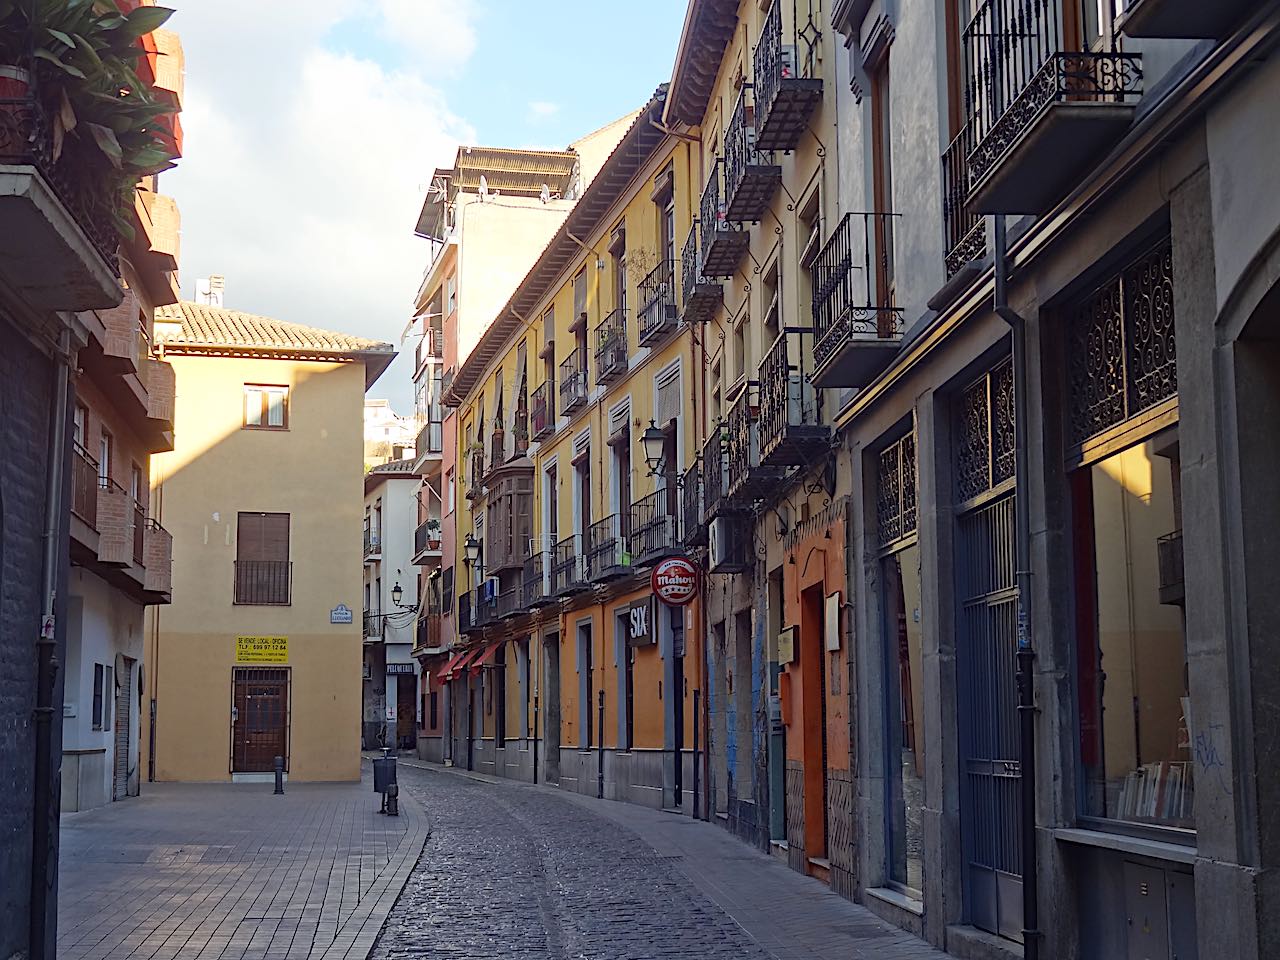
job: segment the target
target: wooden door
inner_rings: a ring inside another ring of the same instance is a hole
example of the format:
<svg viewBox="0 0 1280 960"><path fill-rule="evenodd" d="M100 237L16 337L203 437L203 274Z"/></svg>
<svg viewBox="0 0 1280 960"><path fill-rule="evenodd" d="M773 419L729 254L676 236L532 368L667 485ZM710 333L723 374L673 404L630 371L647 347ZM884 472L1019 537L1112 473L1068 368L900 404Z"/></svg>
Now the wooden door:
<svg viewBox="0 0 1280 960"><path fill-rule="evenodd" d="M288 687L289 673L287 669L236 668L234 683L234 709L232 763L232 772L270 772L274 770L274 757L282 756L288 770Z"/></svg>

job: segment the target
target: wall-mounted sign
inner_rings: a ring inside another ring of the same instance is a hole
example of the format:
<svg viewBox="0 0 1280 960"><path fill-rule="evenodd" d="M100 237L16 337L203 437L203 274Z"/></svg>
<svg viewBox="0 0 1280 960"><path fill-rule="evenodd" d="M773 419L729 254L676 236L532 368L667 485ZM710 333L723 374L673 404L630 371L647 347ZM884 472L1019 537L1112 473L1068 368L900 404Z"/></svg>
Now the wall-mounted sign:
<svg viewBox="0 0 1280 960"><path fill-rule="evenodd" d="M789 627L780 632L777 639L778 655L778 663L784 665L794 662L794 641L795 627Z"/></svg>
<svg viewBox="0 0 1280 960"><path fill-rule="evenodd" d="M398 675L403 674L412 675L415 671L414 664L410 663L386 663L386 675Z"/></svg>
<svg viewBox="0 0 1280 960"><path fill-rule="evenodd" d="M825 650L829 652L839 651L841 647L840 622L841 604L841 594L837 592L825 598L824 632Z"/></svg>
<svg viewBox="0 0 1280 960"><path fill-rule="evenodd" d="M633 646L641 646L655 643L651 599L647 598L634 602L628 607L624 609L623 615L628 643Z"/></svg>
<svg viewBox="0 0 1280 960"><path fill-rule="evenodd" d="M353 613L351 609L344 604L340 603L330 611L330 624L353 624Z"/></svg>
<svg viewBox="0 0 1280 960"><path fill-rule="evenodd" d="M697 593L699 580L698 568L687 557L677 556L660 561L654 568L651 575L651 585L653 593L664 603L671 606L683 606L691 602Z"/></svg>
<svg viewBox="0 0 1280 960"><path fill-rule="evenodd" d="M235 641L235 662L242 664L272 663L281 664L288 662L288 636L236 636Z"/></svg>

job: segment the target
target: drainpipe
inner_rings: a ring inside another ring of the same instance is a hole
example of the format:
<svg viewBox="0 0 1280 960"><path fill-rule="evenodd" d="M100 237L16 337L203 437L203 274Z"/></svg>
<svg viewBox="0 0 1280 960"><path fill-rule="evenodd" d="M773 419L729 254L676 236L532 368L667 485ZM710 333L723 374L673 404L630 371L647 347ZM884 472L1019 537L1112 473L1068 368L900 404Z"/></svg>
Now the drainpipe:
<svg viewBox="0 0 1280 960"><path fill-rule="evenodd" d="M56 881L57 864L50 855L56 843L57 793L53 785L58 773L52 762L52 734L55 686L59 667L53 626L59 567L65 544L59 537L62 519L64 475L67 465L65 445L71 347L70 330L63 328L56 351L51 416L50 446L47 470L42 590L45 606L36 642L37 678L35 721L33 840L30 899L30 956L40 960L54 956L54 945L47 940L48 926L47 914L55 905L51 893Z"/></svg>
<svg viewBox="0 0 1280 960"><path fill-rule="evenodd" d="M1040 932L1038 924L1038 860L1036 842L1036 783L1034 665L1035 657L1030 616L1031 596L1030 528L1027 441L1027 394L1026 319L1010 307L1007 299L1008 263L1006 217L1000 214L995 219L995 272L994 311L1011 327L1013 344L1015 443L1015 556L1018 605L1017 616L1017 681L1021 755L1021 836L1023 855L1023 935L1025 960L1038 960Z"/></svg>

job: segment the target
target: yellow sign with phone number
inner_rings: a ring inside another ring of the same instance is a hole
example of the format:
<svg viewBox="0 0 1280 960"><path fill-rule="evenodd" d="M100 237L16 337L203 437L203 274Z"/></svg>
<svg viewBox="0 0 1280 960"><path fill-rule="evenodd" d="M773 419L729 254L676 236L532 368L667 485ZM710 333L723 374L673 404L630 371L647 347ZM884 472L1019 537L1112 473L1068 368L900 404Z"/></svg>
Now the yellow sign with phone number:
<svg viewBox="0 0 1280 960"><path fill-rule="evenodd" d="M236 663L247 664L264 663L283 664L288 662L288 636L237 636L235 648Z"/></svg>

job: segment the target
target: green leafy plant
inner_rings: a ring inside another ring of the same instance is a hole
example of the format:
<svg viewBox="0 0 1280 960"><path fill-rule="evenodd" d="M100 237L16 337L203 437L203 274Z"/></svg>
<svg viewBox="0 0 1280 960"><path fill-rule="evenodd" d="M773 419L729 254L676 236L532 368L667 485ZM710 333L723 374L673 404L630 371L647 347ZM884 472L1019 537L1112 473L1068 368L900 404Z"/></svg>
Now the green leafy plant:
<svg viewBox="0 0 1280 960"><path fill-rule="evenodd" d="M50 120L53 158L56 163L66 151L98 155L98 166L104 160L102 189L116 191L119 201L112 210L116 228L127 237L133 236L127 217L137 180L174 166L173 131L167 118L172 109L140 80L134 67L144 52L138 41L164 24L174 11L166 7L140 6L124 15L108 0L0 0L0 64L24 67L32 74L34 94Z"/></svg>

